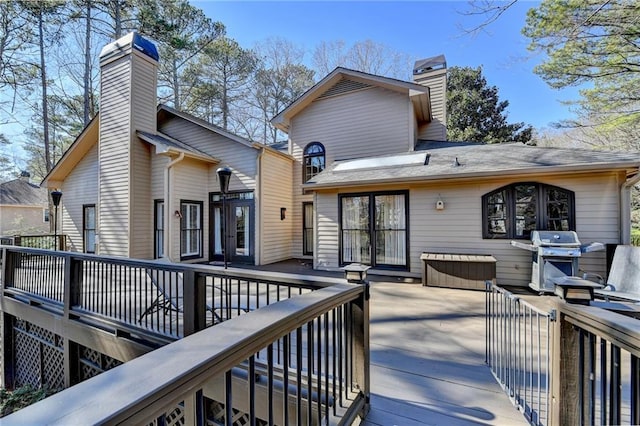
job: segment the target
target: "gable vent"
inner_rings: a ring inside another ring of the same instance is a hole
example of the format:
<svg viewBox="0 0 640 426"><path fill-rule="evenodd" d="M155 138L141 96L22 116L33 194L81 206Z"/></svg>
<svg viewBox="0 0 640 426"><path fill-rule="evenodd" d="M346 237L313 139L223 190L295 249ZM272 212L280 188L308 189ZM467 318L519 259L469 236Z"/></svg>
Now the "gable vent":
<svg viewBox="0 0 640 426"><path fill-rule="evenodd" d="M342 79L342 80L330 88L320 96L316 99L320 99L328 97L342 94L372 87L372 85L364 83L346 79Z"/></svg>

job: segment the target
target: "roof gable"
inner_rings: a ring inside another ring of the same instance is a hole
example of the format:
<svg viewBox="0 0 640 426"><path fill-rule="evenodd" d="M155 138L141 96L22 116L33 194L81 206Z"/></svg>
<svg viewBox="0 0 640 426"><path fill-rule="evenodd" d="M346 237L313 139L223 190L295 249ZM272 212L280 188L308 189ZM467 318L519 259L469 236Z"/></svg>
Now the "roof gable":
<svg viewBox="0 0 640 426"><path fill-rule="evenodd" d="M379 87L398 92L406 93L410 97L415 106L421 106L417 110L419 120L430 121L430 107L424 106L430 104L428 87L415 83L366 73L359 71L338 67L309 89L273 118L271 122L277 129L287 132L289 127L290 120L315 100L374 87Z"/></svg>

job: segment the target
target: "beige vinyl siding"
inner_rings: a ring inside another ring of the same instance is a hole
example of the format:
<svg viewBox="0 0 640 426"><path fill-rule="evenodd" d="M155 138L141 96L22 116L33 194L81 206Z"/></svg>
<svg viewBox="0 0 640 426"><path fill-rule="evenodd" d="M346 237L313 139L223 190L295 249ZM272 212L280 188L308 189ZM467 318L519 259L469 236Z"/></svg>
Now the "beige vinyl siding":
<svg viewBox="0 0 640 426"><path fill-rule="evenodd" d="M416 76L414 79L416 83L426 86L430 88L430 96L432 112L432 122L420 125L418 129L418 138L430 140L447 140L446 133L446 69L434 71L426 75L420 76Z"/></svg>
<svg viewBox="0 0 640 426"><path fill-rule="evenodd" d="M180 261L180 250L181 226L180 219L174 215L174 211L180 211L180 201L197 201L202 202L202 238L202 257L197 259L189 260L189 262L196 262L208 259L209 253L209 211L208 194L210 190L207 181L209 174L209 166L205 163L196 160L186 159L174 165L171 171L171 205L169 209L169 218L172 237L171 256L173 261Z"/></svg>
<svg viewBox="0 0 640 426"><path fill-rule="evenodd" d="M100 111L99 176L99 198L105 202L100 202L98 206L100 253L106 255L129 256L129 142L131 135L131 113L130 104L131 98L130 77L132 57L128 56L106 64L102 69Z"/></svg>
<svg viewBox="0 0 640 426"><path fill-rule="evenodd" d="M134 132L138 130L155 133L156 129L157 102L156 85L156 63L144 55L135 53L132 72L132 94L131 163L130 167L131 179L130 202L130 243L129 256L134 258L153 259L153 211L151 163L152 148L146 143L138 139Z"/></svg>
<svg viewBox="0 0 640 426"><path fill-rule="evenodd" d="M310 194L304 195L299 187L302 183L302 163L303 151L307 144L316 141L322 143L325 148L327 166L336 160L389 154L409 151L408 137L413 130L412 125L411 104L406 94L393 92L389 90L376 87L317 100L292 119L289 136L291 154L296 159L293 168L293 225L292 257L302 257L302 202L310 202L314 200Z"/></svg>
<svg viewBox="0 0 640 426"><path fill-rule="evenodd" d="M260 224L260 238L256 242L257 247L260 251L259 264L267 264L272 263L290 258L293 219L291 178L292 172L292 160L266 150L261 156L260 171L260 193L256 200L256 217ZM281 220L280 212L281 207L286 208L285 220ZM297 232L302 232L301 228Z"/></svg>
<svg viewBox="0 0 640 426"><path fill-rule="evenodd" d="M613 173L595 173L569 176L546 176L535 179L528 178L452 184L397 185L381 187L374 190L388 190L409 189L410 273L417 277L421 271L420 255L424 252L490 254L497 258L497 279L500 284L527 286L530 280L531 270L531 253L511 246L509 239L482 239L482 196L502 186L517 182L537 182L561 187L575 192L576 230L583 245L592 242L619 243L619 199L618 176ZM318 193L317 232L318 246L317 267L323 269L338 268L338 234L338 200L336 192ZM605 273L605 251L586 254L580 261L580 269L601 274ZM445 202L445 210L435 210L436 201L440 198ZM356 192L344 188L340 193L361 192L360 187Z"/></svg>
<svg viewBox="0 0 640 426"><path fill-rule="evenodd" d="M318 193L314 200L315 204L315 216L314 221L315 231L314 240L315 244L314 249L314 268L326 270L339 269L339 238L338 195L335 191L329 193Z"/></svg>
<svg viewBox="0 0 640 426"><path fill-rule="evenodd" d="M61 215L61 227L60 232L68 236L69 251L84 252L82 230L83 222L83 205L92 204L98 205L98 149L95 145L87 153L77 164L65 180L61 189L63 195L59 209L59 215ZM51 220L53 220L53 212L51 212Z"/></svg>
<svg viewBox="0 0 640 426"><path fill-rule="evenodd" d="M152 200L160 199L164 199L165 195L165 169L170 160L167 156L157 155L153 152L154 148L152 148L151 163L151 196Z"/></svg>
<svg viewBox="0 0 640 426"><path fill-rule="evenodd" d="M160 125L160 131L174 138L184 142L214 157L222 160L221 166L228 166L234 170L229 186L230 190L255 190L256 182L258 150L252 147L238 142L201 127L181 118L176 117ZM210 177L210 184L212 192L219 192L219 186L214 169Z"/></svg>

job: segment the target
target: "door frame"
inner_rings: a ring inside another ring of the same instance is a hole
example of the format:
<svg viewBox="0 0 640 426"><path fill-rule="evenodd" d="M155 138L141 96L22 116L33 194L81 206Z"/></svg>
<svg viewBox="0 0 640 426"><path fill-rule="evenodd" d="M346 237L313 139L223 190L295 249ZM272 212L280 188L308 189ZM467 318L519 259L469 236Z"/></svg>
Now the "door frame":
<svg viewBox="0 0 640 426"><path fill-rule="evenodd" d="M230 191L227 195L225 203L226 210L222 216L227 218L224 222L228 227L225 233L227 238L227 244L226 248L229 253L227 257L228 262L247 264L253 264L255 261L255 247L256 243L255 234L255 220L256 222L254 191ZM235 232L232 233L228 232L235 228L235 208L248 205L250 222L249 227L249 254L246 256L239 256L235 254L235 245L236 237ZM220 208L221 213L223 204L222 199L222 194L219 192L211 192L209 198L209 258L213 261L224 261L224 254L215 254L216 221L215 218L215 209ZM222 247L223 251L225 247L223 243Z"/></svg>

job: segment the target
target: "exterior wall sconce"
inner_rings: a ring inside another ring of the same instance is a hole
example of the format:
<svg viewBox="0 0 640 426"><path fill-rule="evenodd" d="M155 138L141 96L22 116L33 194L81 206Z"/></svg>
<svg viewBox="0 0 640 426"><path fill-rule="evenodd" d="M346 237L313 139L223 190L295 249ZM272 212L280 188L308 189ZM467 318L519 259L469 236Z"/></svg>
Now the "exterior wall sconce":
<svg viewBox="0 0 640 426"><path fill-rule="evenodd" d="M177 218L181 219L182 217L182 215L180 211L179 210L175 210L174 215Z"/></svg>
<svg viewBox="0 0 640 426"><path fill-rule="evenodd" d="M445 206L444 202L439 195L439 197L437 201L435 206L436 210L444 210Z"/></svg>
<svg viewBox="0 0 640 426"><path fill-rule="evenodd" d="M281 207L280 210L280 220L285 220L286 216L286 209L285 207Z"/></svg>

